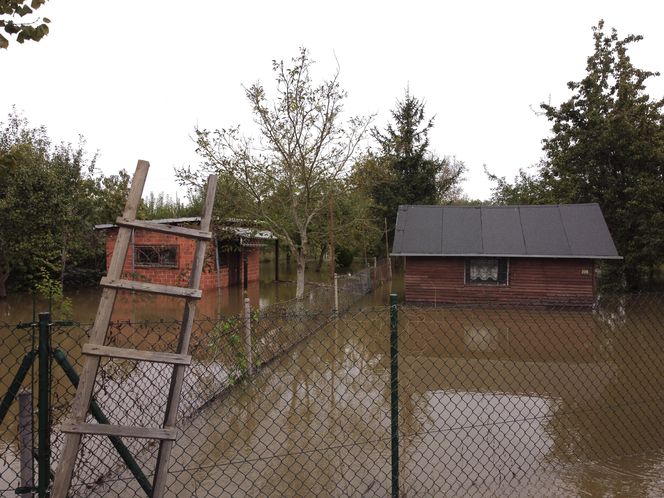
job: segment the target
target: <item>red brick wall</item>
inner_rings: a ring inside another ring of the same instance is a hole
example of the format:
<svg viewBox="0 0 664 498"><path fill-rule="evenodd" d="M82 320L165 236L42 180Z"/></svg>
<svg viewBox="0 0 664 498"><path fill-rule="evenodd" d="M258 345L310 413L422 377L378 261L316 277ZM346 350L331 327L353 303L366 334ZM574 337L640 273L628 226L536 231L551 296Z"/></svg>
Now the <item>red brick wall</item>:
<svg viewBox="0 0 664 498"><path fill-rule="evenodd" d="M123 272L125 278L140 280L166 285L187 286L189 278L196 245L196 240L150 231L136 230L134 236L134 245L170 245L178 246L178 259L176 268L165 268L139 267L132 264L133 252L131 243L124 263ZM228 268L221 268L219 278L216 271L216 263L214 253L214 244L208 243L204 268L201 278L201 289L212 289L218 287L218 280L221 288L228 287ZM260 249L248 247L248 282L258 281L260 277ZM111 229L107 231L106 246L106 269L108 269L117 238L118 229ZM241 280L245 269L241 268Z"/></svg>
<svg viewBox="0 0 664 498"><path fill-rule="evenodd" d="M260 277L260 249L253 247L248 249L249 251L247 257L247 271L248 269L247 278L248 282L258 281Z"/></svg>
<svg viewBox="0 0 664 498"><path fill-rule="evenodd" d="M509 258L509 285L468 285L464 284L465 258L457 257L407 257L405 264L405 287L406 301L436 303L452 305L559 306L573 306L588 307L592 305L594 298L594 264L592 260L574 259L528 258Z"/></svg>

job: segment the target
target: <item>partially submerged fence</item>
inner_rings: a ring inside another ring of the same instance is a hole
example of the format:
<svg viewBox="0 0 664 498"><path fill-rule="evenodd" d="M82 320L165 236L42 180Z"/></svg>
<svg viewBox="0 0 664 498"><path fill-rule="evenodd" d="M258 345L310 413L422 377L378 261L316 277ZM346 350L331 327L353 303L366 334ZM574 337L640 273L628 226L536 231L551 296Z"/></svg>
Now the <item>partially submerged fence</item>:
<svg viewBox="0 0 664 498"><path fill-rule="evenodd" d="M289 303L250 313L251 355L245 347L246 322L244 315L217 320L197 321L191 349L194 360L188 374L179 419L180 436L173 454L168 496L387 496L398 491L404 496L594 495L617 489L626 496L661 492L661 469L664 464L664 428L660 418L664 408L664 295L614 296L599 303L593 311L425 308L402 306L356 307L337 314L331 313L329 289L304 304ZM139 362L112 360L104 362L94 396L112 423L160 425L166 392L159 388L167 367ZM72 496L146 496L107 438L87 437L77 467ZM114 347L144 347L149 343L157 350L170 350L178 330L176 322L128 323L115 323L109 340ZM0 494L11 492L18 483L16 414L0 426L2 446ZM52 341L77 365L85 328L53 326ZM56 426L68 408L73 390L61 372L54 368L51 420ZM152 469L157 446L125 440L140 468ZM32 348L29 334L12 329L10 352ZM396 324L396 363L390 357L391 317ZM56 429L51 443L55 463L61 443ZM391 367L398 364L398 389L392 390ZM341 302L358 301L348 288ZM396 435L391 432L394 409L398 410ZM399 487L393 489L395 471Z"/></svg>
<svg viewBox="0 0 664 498"><path fill-rule="evenodd" d="M82 365L81 346L86 343L91 325L72 322L53 322L45 313L45 329L37 321L12 325L0 323L0 481L0 495L32 496L33 492L45 497L52 478L51 462L57 463L64 437L56 428L69 411ZM195 321L190 351L194 359L188 373L180 407L180 424L185 424L198 411L255 370L284 354L335 317L345 312L362 296L382 283L381 264L359 272L334 278L337 285L317 285L308 290L304 300L281 302L264 309L252 309L248 303L244 313L218 318L201 318ZM166 401L170 366L151 363L108 359L102 366L95 389L95 403L91 410L97 422L124 425L158 426L163 416L160 412ZM71 493L75 497L97 492L124 471L129 462L131 476L143 490L148 489L151 478L142 473L139 462L155 448L149 441L85 437L89 440L78 461ZM174 320L142 322L119 320L111 323L107 343L116 347L173 351L181 324ZM149 300L142 299L141 306L149 306Z"/></svg>

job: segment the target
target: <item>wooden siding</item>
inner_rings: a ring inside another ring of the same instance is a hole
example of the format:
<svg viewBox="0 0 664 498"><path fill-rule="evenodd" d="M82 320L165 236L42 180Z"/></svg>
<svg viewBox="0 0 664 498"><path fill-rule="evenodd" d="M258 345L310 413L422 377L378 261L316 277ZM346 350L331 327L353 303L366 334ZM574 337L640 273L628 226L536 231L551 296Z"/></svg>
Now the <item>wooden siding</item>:
<svg viewBox="0 0 664 498"><path fill-rule="evenodd" d="M557 306L590 307L594 300L594 264L592 260L578 259L522 258L509 258L509 285L487 285L465 284L464 280L465 266L465 257L406 257L405 266L405 289L406 301L432 303L447 305L504 306L526 306L553 307Z"/></svg>

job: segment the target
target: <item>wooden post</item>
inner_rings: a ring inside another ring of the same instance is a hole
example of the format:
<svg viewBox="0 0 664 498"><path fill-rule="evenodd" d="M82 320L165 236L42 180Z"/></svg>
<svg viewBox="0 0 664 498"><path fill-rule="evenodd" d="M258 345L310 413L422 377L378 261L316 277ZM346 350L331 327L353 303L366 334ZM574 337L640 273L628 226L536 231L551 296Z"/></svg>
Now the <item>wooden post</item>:
<svg viewBox="0 0 664 498"><path fill-rule="evenodd" d="M245 353L247 364L247 372L249 376L253 376L253 355L252 351L251 328L251 308L250 299L247 297L245 297L244 302L244 341Z"/></svg>
<svg viewBox="0 0 664 498"><path fill-rule="evenodd" d="M246 292L248 288L248 256L247 252L248 252L246 247L242 248L243 270L243 290Z"/></svg>
<svg viewBox="0 0 664 498"><path fill-rule="evenodd" d="M331 192L328 197L329 201L329 221L328 225L329 237L328 247L330 262L329 260L330 274L334 276L336 271L336 250L335 246L334 223L334 215L333 200Z"/></svg>
<svg viewBox="0 0 664 498"><path fill-rule="evenodd" d="M279 280L279 242L278 238L275 238L275 281L278 282Z"/></svg>
<svg viewBox="0 0 664 498"><path fill-rule="evenodd" d="M33 449L33 425L32 402L32 391L24 391L18 394L19 413L18 414L18 428L20 459L20 477L21 487L26 488L34 488ZM22 498L29 498L33 496L32 491L20 494Z"/></svg>
<svg viewBox="0 0 664 498"><path fill-rule="evenodd" d="M387 263L388 273L388 277L387 275L388 280L392 280L392 272L391 261L389 253L389 246L388 231L387 220L388 219L384 218L385 226L385 231L386 253Z"/></svg>
<svg viewBox="0 0 664 498"><path fill-rule="evenodd" d="M333 275L334 283L334 313L338 313L339 308L338 289L338 276L335 272Z"/></svg>
<svg viewBox="0 0 664 498"><path fill-rule="evenodd" d="M135 257L136 253L135 248L135 231L132 227L131 232L131 265L132 277L130 278L134 278L135 270ZM116 238L116 242L117 244L117 240Z"/></svg>

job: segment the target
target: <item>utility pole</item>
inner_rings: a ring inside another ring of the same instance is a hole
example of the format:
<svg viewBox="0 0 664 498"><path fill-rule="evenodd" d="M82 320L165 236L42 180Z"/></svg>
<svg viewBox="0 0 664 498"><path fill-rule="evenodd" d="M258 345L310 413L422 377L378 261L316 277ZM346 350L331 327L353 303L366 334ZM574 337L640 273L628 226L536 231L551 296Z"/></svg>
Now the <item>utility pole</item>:
<svg viewBox="0 0 664 498"><path fill-rule="evenodd" d="M328 245L329 257L330 260L329 265L329 271L331 278L335 278L334 277L336 270L335 244L334 227L335 220L334 219L334 211L333 196L331 191L328 196L329 213L328 230L328 237L329 241Z"/></svg>

